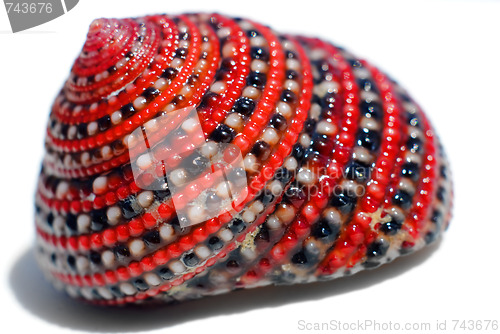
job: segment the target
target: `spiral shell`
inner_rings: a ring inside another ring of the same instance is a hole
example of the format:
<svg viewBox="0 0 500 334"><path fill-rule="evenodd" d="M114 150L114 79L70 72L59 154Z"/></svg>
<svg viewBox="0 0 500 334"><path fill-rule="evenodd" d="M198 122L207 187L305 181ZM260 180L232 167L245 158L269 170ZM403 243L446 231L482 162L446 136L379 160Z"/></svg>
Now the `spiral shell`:
<svg viewBox="0 0 500 334"><path fill-rule="evenodd" d="M37 260L49 280L72 296L99 304L112 305L157 300L176 301L269 284L289 284L331 279L381 265L434 241L449 224L452 190L448 164L437 137L425 114L400 86L374 66L339 47L320 39L280 34L257 22L215 14L174 15L161 15L122 19L97 19L91 24L86 42L52 108L46 134L46 149L36 195Z"/></svg>

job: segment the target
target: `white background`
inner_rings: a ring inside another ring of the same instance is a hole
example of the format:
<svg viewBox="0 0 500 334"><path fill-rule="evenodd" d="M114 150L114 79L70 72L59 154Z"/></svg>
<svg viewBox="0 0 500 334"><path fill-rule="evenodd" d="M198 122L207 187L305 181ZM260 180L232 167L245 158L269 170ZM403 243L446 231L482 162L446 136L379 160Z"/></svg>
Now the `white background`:
<svg viewBox="0 0 500 334"><path fill-rule="evenodd" d="M500 114L500 3L476 1L389 2L385 1L237 1L100 1L82 0L73 10L58 19L25 32L11 34L4 8L0 8L0 141L1 145L0 184L1 225L0 232L0 317L2 330L24 333L106 332L209 333L299 333L299 322L364 321L411 323L430 322L434 330L437 320L447 321L448 333L453 328L452 320L500 320L499 256L500 244L499 194ZM30 251L34 240L33 217L33 193L42 153L45 125L51 103L66 77L73 61L83 44L87 28L93 18L135 16L157 12L180 13L185 11L214 11L251 18L273 26L277 30L321 36L337 43L381 67L406 87L427 112L439 132L451 161L455 185L454 219L443 240L430 248L378 269L335 281L305 286L269 288L240 292L178 305L155 308L104 309L83 305L56 292L43 280Z"/></svg>

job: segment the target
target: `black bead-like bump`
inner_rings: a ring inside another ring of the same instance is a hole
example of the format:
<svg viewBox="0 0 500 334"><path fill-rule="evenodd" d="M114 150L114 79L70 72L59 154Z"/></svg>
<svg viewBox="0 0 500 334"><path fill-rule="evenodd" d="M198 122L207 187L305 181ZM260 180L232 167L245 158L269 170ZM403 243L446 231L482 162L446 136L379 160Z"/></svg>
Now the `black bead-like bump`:
<svg viewBox="0 0 500 334"><path fill-rule="evenodd" d="M133 286L139 291L145 291L149 289L149 286L144 280L140 279L136 279L135 281L134 279Z"/></svg>
<svg viewBox="0 0 500 334"><path fill-rule="evenodd" d="M414 181L417 181L419 177L419 168L418 164L411 162L407 162L402 166L401 171L401 175L405 177L409 178Z"/></svg>
<svg viewBox="0 0 500 334"><path fill-rule="evenodd" d="M286 189L284 199L285 200L290 203L296 207L300 207L303 203L306 198L306 195L304 191L302 186L297 182L299 181L295 181Z"/></svg>
<svg viewBox="0 0 500 334"><path fill-rule="evenodd" d="M286 79L292 80L296 80L299 76L297 72L293 70L287 70L286 75L285 74Z"/></svg>
<svg viewBox="0 0 500 334"><path fill-rule="evenodd" d="M268 51L263 48L257 47L252 47L250 51L250 54L253 59L258 59L267 62L269 59L269 55Z"/></svg>
<svg viewBox="0 0 500 334"><path fill-rule="evenodd" d="M69 267L73 270L77 269L76 268L76 260L74 256L73 255L69 255L67 258L67 262Z"/></svg>
<svg viewBox="0 0 500 334"><path fill-rule="evenodd" d="M236 64L236 63L233 59L229 58L224 58L221 63L220 69L226 72L232 70Z"/></svg>
<svg viewBox="0 0 500 334"><path fill-rule="evenodd" d="M316 121L313 119L309 119L305 122L303 132L304 130L307 134L312 135L314 134L316 127Z"/></svg>
<svg viewBox="0 0 500 334"><path fill-rule="evenodd" d="M169 67L164 70L164 71L161 75L161 77L166 79L171 80L175 78L178 72L176 69Z"/></svg>
<svg viewBox="0 0 500 334"><path fill-rule="evenodd" d="M370 244L367 248L366 256L369 258L379 258L385 255L389 247L389 245L385 240L381 239L379 239Z"/></svg>
<svg viewBox="0 0 500 334"><path fill-rule="evenodd" d="M130 256L130 252L128 247L122 244L118 244L120 245L116 245L113 249L113 251L115 255L118 259L124 259Z"/></svg>
<svg viewBox="0 0 500 334"><path fill-rule="evenodd" d="M317 223L313 224L311 228L311 235L319 239L325 238L331 236L335 236L337 235L339 231L339 227L337 225L329 224L328 223L325 219L320 219Z"/></svg>
<svg viewBox="0 0 500 334"><path fill-rule="evenodd" d="M418 127L420 124L419 118L417 116L413 114L409 114L408 118L408 122L411 126Z"/></svg>
<svg viewBox="0 0 500 334"><path fill-rule="evenodd" d="M383 113L383 109L381 105L377 102L371 101L372 102L362 101L360 104L360 113L366 116L366 117L373 118L379 120L382 118Z"/></svg>
<svg viewBox="0 0 500 334"><path fill-rule="evenodd" d="M336 94L334 93L328 93L323 96L324 97L319 99L320 104L323 110L326 110L333 109L335 105L336 99Z"/></svg>
<svg viewBox="0 0 500 334"><path fill-rule="evenodd" d="M330 204L335 207L336 207L344 213L347 213L352 211L356 205L357 199L354 195L349 194L346 192L341 192L341 193L333 195L330 201Z"/></svg>
<svg viewBox="0 0 500 334"><path fill-rule="evenodd" d="M48 214L46 220L47 224L51 227L53 226L54 216L52 212L48 212L50 213Z"/></svg>
<svg viewBox="0 0 500 334"><path fill-rule="evenodd" d="M97 265L101 264L102 260L101 261L101 256L98 252L92 251L89 254L89 258L90 262L96 265Z"/></svg>
<svg viewBox="0 0 500 334"><path fill-rule="evenodd" d="M428 231L424 237L424 241L427 243L425 244L429 244L436 240L437 236L437 234L431 231Z"/></svg>
<svg viewBox="0 0 500 334"><path fill-rule="evenodd" d="M389 235L394 235L398 233L402 226L402 223L395 221L397 220L391 219L391 221L384 223L380 226L380 229L384 234Z"/></svg>
<svg viewBox="0 0 500 334"><path fill-rule="evenodd" d="M345 170L345 174L348 179L357 181L358 182L362 182L360 183L367 181L370 176L371 172L371 168L362 163L354 160L347 165L347 166Z"/></svg>
<svg viewBox="0 0 500 334"><path fill-rule="evenodd" d="M108 225L107 222L107 217L105 209L100 209L98 210L93 210L90 215L91 217L91 229L94 231L102 231Z"/></svg>
<svg viewBox="0 0 500 334"><path fill-rule="evenodd" d="M232 220L230 225L230 229L234 234L241 233L246 227L244 221L238 218L236 218Z"/></svg>
<svg viewBox="0 0 500 334"><path fill-rule="evenodd" d="M378 149L380 145L380 136L378 132L369 130L368 129L364 129L359 132L359 133L357 137L357 144L373 152L377 150L379 150Z"/></svg>
<svg viewBox="0 0 500 334"><path fill-rule="evenodd" d="M413 153L415 153L419 152L422 147L422 142L418 137L412 138L414 137L409 137L406 143L407 148Z"/></svg>
<svg viewBox="0 0 500 334"><path fill-rule="evenodd" d="M295 264L305 264L308 262L307 259L306 255L303 250L301 250L293 255L291 261Z"/></svg>
<svg viewBox="0 0 500 334"><path fill-rule="evenodd" d="M355 59L348 59L349 64L353 67L355 68L359 68L363 67L362 63L359 60Z"/></svg>
<svg viewBox="0 0 500 334"><path fill-rule="evenodd" d="M187 253L183 258L183 262L184 262L186 266L191 267L196 266L199 262L199 258L193 253Z"/></svg>
<svg viewBox="0 0 500 334"><path fill-rule="evenodd" d="M125 296L117 286L113 286L109 288L110 292L117 298L123 298Z"/></svg>
<svg viewBox="0 0 500 334"><path fill-rule="evenodd" d="M270 125L279 131L284 131L287 127L287 121L285 117L280 114L275 114L272 118L270 122Z"/></svg>
<svg viewBox="0 0 500 334"><path fill-rule="evenodd" d="M255 238L255 243L257 244L260 242L265 242L265 243L269 242L270 239L269 230L266 224L262 224L260 227L260 229Z"/></svg>
<svg viewBox="0 0 500 334"><path fill-rule="evenodd" d="M182 59L186 59L187 53L188 55L188 50L185 48L178 48L173 56Z"/></svg>
<svg viewBox="0 0 500 334"><path fill-rule="evenodd" d="M219 124L215 130L211 133L210 138L211 139L217 142L222 143L230 143L234 138L235 134L233 129L228 126L224 124Z"/></svg>
<svg viewBox="0 0 500 334"><path fill-rule="evenodd" d="M164 280L170 280L174 275L170 269L166 267L162 267L158 272L159 276Z"/></svg>
<svg viewBox="0 0 500 334"><path fill-rule="evenodd" d="M251 72L247 78L246 82L248 86L253 86L259 89L263 89L265 87L267 79L266 78L266 74L264 73Z"/></svg>
<svg viewBox="0 0 500 334"><path fill-rule="evenodd" d="M160 92L157 88L152 87L148 87L143 91L142 96L147 99L146 100L150 101L161 93Z"/></svg>
<svg viewBox="0 0 500 334"><path fill-rule="evenodd" d="M132 103L130 103L121 107L120 110L123 119L126 119L133 115L135 113L135 109Z"/></svg>
<svg viewBox="0 0 500 334"><path fill-rule="evenodd" d="M248 116L253 113L253 112L255 108L255 102L251 99L244 97L242 97L237 100L236 101L233 107L233 111L240 113L241 115Z"/></svg>
<svg viewBox="0 0 500 334"><path fill-rule="evenodd" d="M158 231L156 230L152 230L154 231L147 232L143 237L143 241L144 241L146 245L150 246L154 246L160 243L161 241L160 235Z"/></svg>
<svg viewBox="0 0 500 334"><path fill-rule="evenodd" d="M376 94L379 94L379 92L377 88L372 80L368 79L359 78L357 81L358 86L361 90L370 91Z"/></svg>
<svg viewBox="0 0 500 334"><path fill-rule="evenodd" d="M222 248L224 244L220 238L213 236L208 241L208 245L210 249L214 250L218 250Z"/></svg>
<svg viewBox="0 0 500 334"><path fill-rule="evenodd" d="M252 148L251 153L255 155L259 160L264 161L268 158L271 152L271 148L269 144L267 142L261 141L257 141Z"/></svg>
<svg viewBox="0 0 500 334"><path fill-rule="evenodd" d="M304 157L305 155L305 148L298 143L294 145L292 149L292 155L296 160L300 162Z"/></svg>
<svg viewBox="0 0 500 334"><path fill-rule="evenodd" d="M125 219L131 219L137 216L141 213L142 213L143 209L136 201L135 197L129 197L120 202L121 210L122 208L122 213Z"/></svg>
<svg viewBox="0 0 500 334"><path fill-rule="evenodd" d="M259 200L264 204L262 205L266 206L273 202L275 198L275 197L272 192L267 189L266 188L260 196L259 195Z"/></svg>
<svg viewBox="0 0 500 334"><path fill-rule="evenodd" d="M439 225L441 224L443 216L441 212L438 210L434 210L431 217L431 220L434 224Z"/></svg>
<svg viewBox="0 0 500 334"><path fill-rule="evenodd" d="M281 168L276 172L275 177L275 179L282 183L284 185L288 183L292 177L291 173L285 168Z"/></svg>
<svg viewBox="0 0 500 334"><path fill-rule="evenodd" d="M401 190L400 190L393 196L392 201L394 204L399 206L404 209L409 209L412 203L412 196L405 191Z"/></svg>
<svg viewBox="0 0 500 334"><path fill-rule="evenodd" d="M439 201L444 202L445 200L445 195L446 191L444 187L440 186L437 190L436 196Z"/></svg>
<svg viewBox="0 0 500 334"><path fill-rule="evenodd" d="M283 91L281 95L281 100L285 102L292 103L296 102L297 98L296 94L290 90L287 89Z"/></svg>
<svg viewBox="0 0 500 334"><path fill-rule="evenodd" d="M76 215L69 213L68 212L66 219L66 225L70 231L74 232L78 232L77 219Z"/></svg>
<svg viewBox="0 0 500 334"><path fill-rule="evenodd" d="M248 30L247 32L247 36L252 37L250 38L256 37L261 35L260 32L256 31L258 30L251 29L253 30Z"/></svg>
<svg viewBox="0 0 500 334"><path fill-rule="evenodd" d="M87 123L81 123L77 125L77 138L80 139L84 138L88 136L88 127Z"/></svg>

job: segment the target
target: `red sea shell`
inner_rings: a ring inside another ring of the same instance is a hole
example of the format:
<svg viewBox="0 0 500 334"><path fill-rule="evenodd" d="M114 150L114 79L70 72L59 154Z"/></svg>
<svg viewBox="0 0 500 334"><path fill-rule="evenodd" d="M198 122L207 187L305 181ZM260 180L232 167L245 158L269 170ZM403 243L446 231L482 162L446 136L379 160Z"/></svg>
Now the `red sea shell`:
<svg viewBox="0 0 500 334"><path fill-rule="evenodd" d="M375 267L428 245L440 236L449 223L452 191L448 164L436 134L422 110L397 83L369 63L332 44L316 38L280 34L259 23L212 14L157 15L131 19L99 19L92 23L84 46L54 104L47 127L46 148L36 196L37 260L49 280L72 296L99 304L111 305L155 300L176 301L269 284L289 284L331 279Z"/></svg>

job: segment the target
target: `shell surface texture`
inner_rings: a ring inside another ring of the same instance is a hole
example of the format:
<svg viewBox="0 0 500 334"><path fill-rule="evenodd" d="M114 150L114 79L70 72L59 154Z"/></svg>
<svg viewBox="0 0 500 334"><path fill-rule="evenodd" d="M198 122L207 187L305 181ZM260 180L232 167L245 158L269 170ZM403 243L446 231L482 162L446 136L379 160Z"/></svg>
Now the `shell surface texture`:
<svg viewBox="0 0 500 334"><path fill-rule="evenodd" d="M91 25L84 45L52 107L46 133L45 152L36 192L37 261L50 281L71 296L97 304L114 305L155 301L173 302L272 284L291 284L333 279L383 264L435 241L449 225L452 189L448 163L430 121L404 89L377 68L340 47L316 38L280 34L257 22L215 14L188 14L119 19L96 19Z"/></svg>

